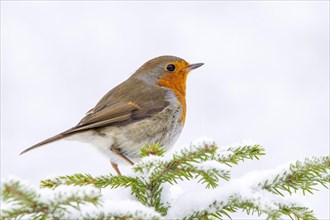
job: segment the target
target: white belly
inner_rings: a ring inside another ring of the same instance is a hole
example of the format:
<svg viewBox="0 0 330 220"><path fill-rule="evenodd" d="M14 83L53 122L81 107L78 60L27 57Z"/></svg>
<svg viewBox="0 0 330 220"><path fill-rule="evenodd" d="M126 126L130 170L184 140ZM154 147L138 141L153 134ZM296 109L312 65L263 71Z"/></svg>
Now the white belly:
<svg viewBox="0 0 330 220"><path fill-rule="evenodd" d="M137 162L140 158L140 149L148 144L152 145L155 144L160 144L163 148L167 150L172 147L178 138L182 130L183 126L179 121L180 111L176 108L172 107L168 107L154 117L139 121L123 126L111 126L95 130L91 130L73 135L65 139L70 140L74 140L89 143L98 148L102 152L109 157L109 160L117 164L127 164L127 162L111 150L111 147L115 147L128 158L133 162Z"/></svg>

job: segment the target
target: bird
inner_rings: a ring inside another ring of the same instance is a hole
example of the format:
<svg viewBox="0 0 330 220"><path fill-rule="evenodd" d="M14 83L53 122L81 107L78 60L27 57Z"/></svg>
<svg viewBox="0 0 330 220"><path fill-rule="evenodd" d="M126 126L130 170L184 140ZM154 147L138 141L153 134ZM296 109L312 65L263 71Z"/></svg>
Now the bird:
<svg viewBox="0 0 330 220"><path fill-rule="evenodd" d="M132 165L140 160L140 149L148 145L153 145L157 144L166 150L170 149L176 142L185 124L186 112L186 82L188 74L193 70L203 65L205 63L197 63L191 64L181 58L169 55L155 57L145 63L133 73L128 79L112 89L99 100L95 107L88 111L85 116L81 119L77 125L63 132L42 141L22 151L20 155L42 146L62 139L78 141L88 143L94 146L106 155L110 160L111 166L118 175L122 175L117 165L128 164Z"/></svg>

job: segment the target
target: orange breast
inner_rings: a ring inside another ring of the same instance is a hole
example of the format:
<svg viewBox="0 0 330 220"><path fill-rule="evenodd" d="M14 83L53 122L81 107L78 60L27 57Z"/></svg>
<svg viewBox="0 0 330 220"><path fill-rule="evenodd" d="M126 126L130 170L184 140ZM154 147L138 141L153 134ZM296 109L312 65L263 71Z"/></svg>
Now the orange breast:
<svg viewBox="0 0 330 220"><path fill-rule="evenodd" d="M175 73L171 73L167 74L158 81L158 85L171 89L175 94L180 102L182 106L182 111L179 120L180 123L184 124L185 120L186 112L186 97L185 99L186 93L186 81L188 73L186 71L182 70L180 71Z"/></svg>

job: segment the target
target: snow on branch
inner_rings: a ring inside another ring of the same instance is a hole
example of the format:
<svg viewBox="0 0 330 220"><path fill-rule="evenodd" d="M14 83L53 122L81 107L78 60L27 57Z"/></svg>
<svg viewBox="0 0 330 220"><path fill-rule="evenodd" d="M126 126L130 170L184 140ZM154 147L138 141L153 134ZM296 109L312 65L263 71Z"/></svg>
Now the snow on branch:
<svg viewBox="0 0 330 220"><path fill-rule="evenodd" d="M146 176L151 181L158 180L164 182L176 183L178 180L198 178L200 177L202 182L206 183L208 188L209 186L216 187L219 179L223 179L228 180L230 177L230 171L228 167L231 164L238 164L239 161L244 161L244 159L258 159L258 157L264 155L264 150L261 146L256 144L250 145L240 145L233 147L229 147L226 151L222 151L216 146L215 142L208 139L199 139L194 142L188 147L184 148L181 151L173 153L172 158L163 158L155 156L145 158L140 162L134 165L134 170L141 175ZM213 179L208 177L213 176Z"/></svg>
<svg viewBox="0 0 330 220"><path fill-rule="evenodd" d="M194 142L189 146L170 154L164 155L165 151L159 145L147 146L141 149L141 161L133 165L131 174L124 176L115 176L111 174L94 177L89 174L75 174L42 180L40 184L41 189L37 190L22 181L15 179L4 180L1 184L1 219L105 219L186 219L223 218L238 210L243 210L249 215L254 213L266 215L268 219L280 219L284 215L298 219L315 219L313 212L293 199L290 195L300 190L312 192L318 184L326 187L330 180L329 172L330 166L329 156L319 157L313 157L268 171L253 171L238 179L230 180L231 167L248 159L256 159L265 154L264 148L257 144L244 142L239 144L219 148L214 141L204 138ZM183 184L197 184L204 187L197 190L189 190ZM115 197L112 193L117 190L125 190ZM289 196L283 196L285 192Z"/></svg>
<svg viewBox="0 0 330 220"><path fill-rule="evenodd" d="M289 165L289 168L282 168L279 172L271 173L266 176L264 180L259 183L259 187L280 195L283 196L283 190L290 194L294 193L299 190L302 190L303 194L306 192L313 193L313 190L318 190L314 187L318 184L320 184L327 188L326 184L330 182L330 174L326 171L330 168L330 163L329 156L326 156L318 158L314 157L310 158L307 158L303 161L297 161Z"/></svg>
<svg viewBox="0 0 330 220"><path fill-rule="evenodd" d="M1 198L4 203L5 207L1 209L1 218L6 219L18 218L27 219L33 218L40 219L51 218L60 219L66 216L68 211L72 209L80 210L80 205L84 204L99 205L100 203L100 194L94 189L68 189L67 187L56 191L40 193L28 184L16 179L12 178L1 183Z"/></svg>
<svg viewBox="0 0 330 220"><path fill-rule="evenodd" d="M266 214L269 219L279 219L282 215L286 215L296 219L316 219L312 211L300 204L289 196L284 197L282 193L278 193L278 190L273 190L276 188L287 191L287 186L289 183L291 188L296 190L290 192L290 194L299 189L303 189L310 186L315 186L319 183L327 188L326 183L330 183L328 171L330 168L330 160L328 156L318 158L314 157L305 159L303 162L299 161L272 170L260 171L253 171L240 178L229 181L224 185L211 190L201 190L194 192L188 192L180 194L180 199L172 201L172 205L168 212L168 216L183 219L204 218L211 215L216 217L223 218L223 216L230 216L229 212L235 212L239 209L245 211L249 214L257 213L258 215L262 214ZM313 187L309 190L315 190ZM186 207L184 204L190 204Z"/></svg>
<svg viewBox="0 0 330 220"><path fill-rule="evenodd" d="M223 148L217 150L216 154L215 152L215 157L218 161L223 163L229 166L231 166L231 164L238 164L238 162L243 161L246 159L259 159L259 156L261 156L265 155L265 150L258 144L244 142L241 144L236 144L232 146L223 147ZM221 150L223 149L228 149L226 150Z"/></svg>

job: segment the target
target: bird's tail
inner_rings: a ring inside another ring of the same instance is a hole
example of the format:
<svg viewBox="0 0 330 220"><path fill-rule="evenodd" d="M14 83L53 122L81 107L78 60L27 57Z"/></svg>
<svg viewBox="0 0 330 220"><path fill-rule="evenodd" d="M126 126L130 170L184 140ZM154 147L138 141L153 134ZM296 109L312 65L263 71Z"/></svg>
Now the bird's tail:
<svg viewBox="0 0 330 220"><path fill-rule="evenodd" d="M19 154L21 155L36 148L40 147L46 144L54 142L71 135L73 134L72 129L70 129L66 131L49 138L26 149Z"/></svg>

